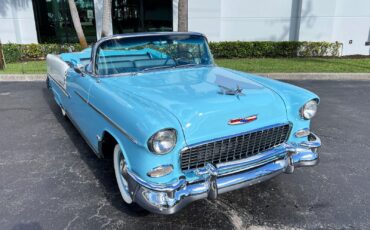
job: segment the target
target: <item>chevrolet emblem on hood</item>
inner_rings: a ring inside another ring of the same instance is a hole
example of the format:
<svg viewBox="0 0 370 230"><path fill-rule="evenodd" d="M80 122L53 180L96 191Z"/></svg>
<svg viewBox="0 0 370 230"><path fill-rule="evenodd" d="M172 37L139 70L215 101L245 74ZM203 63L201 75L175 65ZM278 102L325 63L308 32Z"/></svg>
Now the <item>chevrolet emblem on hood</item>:
<svg viewBox="0 0 370 230"><path fill-rule="evenodd" d="M239 125L249 123L254 121L257 120L257 115L255 115L248 117L244 118L240 118L234 119L229 120L228 124L231 125Z"/></svg>

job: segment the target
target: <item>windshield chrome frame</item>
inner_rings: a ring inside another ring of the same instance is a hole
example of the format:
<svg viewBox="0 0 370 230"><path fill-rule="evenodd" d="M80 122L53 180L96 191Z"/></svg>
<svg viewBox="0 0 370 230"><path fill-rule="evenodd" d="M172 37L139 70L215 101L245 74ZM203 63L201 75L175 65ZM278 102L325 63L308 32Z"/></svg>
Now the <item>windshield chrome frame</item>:
<svg viewBox="0 0 370 230"><path fill-rule="evenodd" d="M107 75L100 75L96 73L96 65L95 65L97 57L97 52L100 46L106 42L113 40L117 40L127 38L143 37L150 36L168 36L175 35L173 36L180 35L192 35L199 36L204 38L207 44L207 46L213 61L214 61L213 56L209 47L208 41L207 37L203 34L195 32L155 32L151 33L141 33L125 34L115 35L107 37L101 39L95 43L92 49L91 56L91 68L92 72L88 74L94 77L98 78L102 78L112 76L126 76L135 75L141 72L134 71L136 72L131 72L115 74ZM215 63L212 64L215 65Z"/></svg>

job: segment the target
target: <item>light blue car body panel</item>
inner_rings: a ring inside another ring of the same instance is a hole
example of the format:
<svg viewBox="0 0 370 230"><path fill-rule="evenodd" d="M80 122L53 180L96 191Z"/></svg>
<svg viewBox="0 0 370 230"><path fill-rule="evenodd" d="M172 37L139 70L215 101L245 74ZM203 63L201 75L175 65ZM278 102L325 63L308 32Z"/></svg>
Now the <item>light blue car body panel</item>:
<svg viewBox="0 0 370 230"><path fill-rule="evenodd" d="M98 77L87 75L82 76L70 68L67 74L67 85L65 93L56 82L50 79L50 85L56 101L68 114L73 122L97 155L101 157L100 142L106 133L112 135L118 142L126 159L129 168L144 180L155 183L167 183L176 180L185 173L181 171L180 160L180 151L187 146L214 139L245 132L280 123L289 123L293 126L288 142L298 143L307 140L307 137L298 138L293 135L297 130L309 128L310 122L301 118L299 111L306 102L313 99L319 100L317 95L301 88L277 81L245 73L214 66L185 68L169 69L122 76ZM165 155L157 155L150 152L147 146L148 139L160 129L174 128L178 135L176 147L169 153ZM91 57L91 49L87 49L81 52L64 54L59 55L62 59L75 65L83 63ZM158 166L171 164L175 167L172 173L164 177L154 178L147 176L148 171ZM247 117L254 115L259 116L256 121L242 125L227 125L230 119ZM225 95L220 92L220 85L231 88L240 87L245 95ZM193 180L194 174L185 175L189 180Z"/></svg>

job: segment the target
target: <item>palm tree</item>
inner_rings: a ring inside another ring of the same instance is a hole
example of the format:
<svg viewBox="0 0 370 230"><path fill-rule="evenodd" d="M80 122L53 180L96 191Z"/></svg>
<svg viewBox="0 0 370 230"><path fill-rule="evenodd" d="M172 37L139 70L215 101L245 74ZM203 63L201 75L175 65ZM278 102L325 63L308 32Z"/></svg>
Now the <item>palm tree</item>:
<svg viewBox="0 0 370 230"><path fill-rule="evenodd" d="M103 15L102 28L102 32L101 37L105 37L111 35L112 35L111 29L112 27L112 0L104 0L103 3Z"/></svg>
<svg viewBox="0 0 370 230"><path fill-rule="evenodd" d="M178 31L183 32L187 32L188 30L188 0L179 0L178 7Z"/></svg>
<svg viewBox="0 0 370 230"><path fill-rule="evenodd" d="M3 53L2 44L0 40L0 70L6 69L5 68L5 62Z"/></svg>
<svg viewBox="0 0 370 230"><path fill-rule="evenodd" d="M70 10L73 23L75 29L79 40L80 45L84 48L88 47L86 39L82 28L79 16L76 5L74 0L68 0Z"/></svg>

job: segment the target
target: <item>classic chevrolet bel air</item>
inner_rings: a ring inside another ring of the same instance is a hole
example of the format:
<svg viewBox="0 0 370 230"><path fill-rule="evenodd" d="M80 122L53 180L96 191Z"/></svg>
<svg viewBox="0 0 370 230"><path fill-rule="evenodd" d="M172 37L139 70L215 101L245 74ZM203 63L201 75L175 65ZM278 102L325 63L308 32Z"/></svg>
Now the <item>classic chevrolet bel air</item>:
<svg viewBox="0 0 370 230"><path fill-rule="evenodd" d="M51 90L63 115L67 116L79 131L96 155L101 158L111 156L117 182L123 200L129 205L136 204L152 212L164 214L172 214L180 210L193 201L206 198L215 199L220 194L261 182L283 173L293 173L294 168L317 165L319 158L317 150L321 145L321 141L310 129L310 121L316 114L319 97L313 93L295 86L266 78L219 67L214 62L205 36L198 33L144 33L113 36L101 39L92 47L79 52L47 56L48 72L47 85Z"/></svg>

